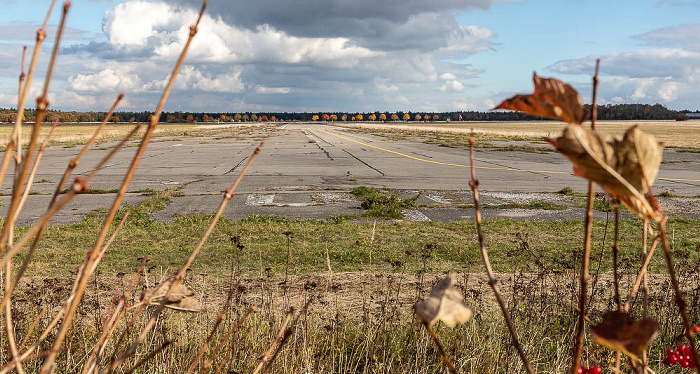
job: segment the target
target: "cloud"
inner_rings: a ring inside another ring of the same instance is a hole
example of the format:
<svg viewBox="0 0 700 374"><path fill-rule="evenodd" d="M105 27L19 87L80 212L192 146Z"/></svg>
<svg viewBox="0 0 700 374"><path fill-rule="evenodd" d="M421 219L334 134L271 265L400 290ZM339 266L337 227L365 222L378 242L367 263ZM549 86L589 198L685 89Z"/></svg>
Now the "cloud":
<svg viewBox="0 0 700 374"><path fill-rule="evenodd" d="M140 88L140 77L127 69L114 69L108 68L94 74L79 74L69 77L68 81L72 89L78 91L90 91L94 92L111 91L128 91Z"/></svg>
<svg viewBox="0 0 700 374"><path fill-rule="evenodd" d="M653 46L668 47L678 48L691 51L700 52L700 39L697 38L700 33L700 24L687 24L662 28L631 37Z"/></svg>
<svg viewBox="0 0 700 374"><path fill-rule="evenodd" d="M633 78L662 77L670 77L675 79L694 80L698 78L700 73L700 53L678 49L645 49L618 53L613 53L576 59L562 60L548 67L552 71L564 74L589 74L594 71L595 61L598 57L601 61L601 75L622 76Z"/></svg>
<svg viewBox="0 0 700 374"><path fill-rule="evenodd" d="M291 92L293 90L289 87L270 87L258 86L257 89L257 93L264 94L287 94Z"/></svg>
<svg viewBox="0 0 700 374"><path fill-rule="evenodd" d="M493 49L496 35L487 28L458 24L454 11L488 8L494 0L389 0L378 2L371 0L324 0L323 4L310 0L261 0L254 2L210 2L165 110L201 110L216 111L270 109L290 111L307 110L416 110L410 105L448 110L468 85L465 80L479 76L483 71L468 64L453 62L468 60L472 55ZM125 91L129 100L122 108L133 110L149 110L157 100L172 66L187 40L190 26L197 17L200 0L149 1L128 0L115 4L103 17L102 37L76 32L77 42L63 47L52 92L60 89L55 108L104 110L110 105L104 94ZM16 80L19 51L0 46L0 77L11 77ZM0 80L0 87L6 93L12 86Z"/></svg>

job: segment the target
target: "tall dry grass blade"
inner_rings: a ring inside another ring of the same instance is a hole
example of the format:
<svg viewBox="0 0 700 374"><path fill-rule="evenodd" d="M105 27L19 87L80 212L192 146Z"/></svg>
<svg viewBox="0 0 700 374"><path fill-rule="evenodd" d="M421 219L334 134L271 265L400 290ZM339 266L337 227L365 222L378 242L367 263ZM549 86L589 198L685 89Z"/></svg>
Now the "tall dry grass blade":
<svg viewBox="0 0 700 374"><path fill-rule="evenodd" d="M638 291L643 280L646 276L648 272L648 266L655 250L661 238L658 234L652 242L651 248L647 253L644 258L643 263L633 286L628 295L624 305L623 310L627 312L629 310L630 304L635 297Z"/></svg>
<svg viewBox="0 0 700 374"><path fill-rule="evenodd" d="M685 330L685 334L688 340L693 356L697 372L700 373L700 360L698 360L698 354L695 337L692 331L692 326L688 312L686 303L681 292L677 276L675 270L666 227L666 219L663 219L659 224L659 234L661 238L668 269L675 296L675 300L682 318Z"/></svg>
<svg viewBox="0 0 700 374"><path fill-rule="evenodd" d="M239 284L237 282L234 287L233 283L229 290L227 298L221 310L217 316L214 324L204 343L200 349L197 355L190 365L186 374L192 373L201 360L204 354L208 348L215 334L218 330L219 325L224 321L224 314L228 311L232 298L234 294L238 289Z"/></svg>
<svg viewBox="0 0 700 374"><path fill-rule="evenodd" d="M34 75L36 65L41 47L46 37L46 28L51 14L55 5L55 0L52 0L41 28L36 32L36 40L29 66L29 70L24 85L20 88L20 92L18 98L17 117L15 121L15 125L12 133L10 137L10 144L8 145L6 158L13 152L13 149L17 149L16 162L20 164L22 160L21 149L21 137L22 123L24 120L24 114L28 93L31 86L31 82ZM0 170L0 182L4 180L6 166ZM9 162L9 157L7 161Z"/></svg>
<svg viewBox="0 0 700 374"><path fill-rule="evenodd" d="M590 257L590 253L592 234L593 211L595 191L595 186L593 182L589 180L588 189L588 198L586 210L583 249L582 262L579 286L579 314L577 324L576 337L573 352L573 360L570 372L575 374L580 366L583 347L585 321L584 319L589 277ZM597 58L593 83L593 93L592 108L595 108L591 113L591 127L594 131L597 113L596 106L600 60Z"/></svg>
<svg viewBox="0 0 700 374"><path fill-rule="evenodd" d="M534 374L534 370L528 360L520 342L517 333L510 317L506 306L498 286L498 281L492 269L487 250L485 246L482 228L482 217L480 207L478 188L479 182L476 178L475 169L474 144L475 143L473 130L470 136L470 159L471 179L469 184L473 192L473 196L478 240L482 257L489 280L489 284L493 291L498 303L509 331L512 341L516 348L526 370L530 374Z"/></svg>
<svg viewBox="0 0 700 374"><path fill-rule="evenodd" d="M236 189L262 148L263 144L261 142L248 160L238 177L231 187L225 191L222 201L217 211L211 221L207 229L183 265L173 279L167 292L140 333L138 337L127 350L110 365L110 371L117 367L129 356L134 353L137 347L145 338L148 333L154 326L157 318L165 307L165 302L184 277L187 270L190 266L213 231L224 211L227 204L233 197ZM144 299L145 304L148 304L149 298L153 295L147 295Z"/></svg>
<svg viewBox="0 0 700 374"><path fill-rule="evenodd" d="M140 360L133 366L129 369L124 372L126 374L130 374L132 373L141 366L150 360L162 351L172 344L172 341L165 341L162 345L155 350L149 353L144 357Z"/></svg>
<svg viewBox="0 0 700 374"><path fill-rule="evenodd" d="M265 373L273 362L286 341L289 335L292 331L301 314L307 309L311 302L311 298L306 302L295 318L293 318L298 305L300 303L302 294L299 294L293 306L290 306L285 319L280 328L275 338L269 347L262 356L258 365L252 374Z"/></svg>
<svg viewBox="0 0 700 374"><path fill-rule="evenodd" d="M136 285L146 262L147 262L147 257L143 257L139 266L131 282L120 298L118 303L110 317L108 312L102 330L101 335L97 343L93 348L83 368L82 374L92 373L100 361L103 353L106 348L106 344L113 335L119 323L124 316L126 311L126 303L130 293Z"/></svg>
<svg viewBox="0 0 700 374"><path fill-rule="evenodd" d="M619 282L618 260L619 250L619 230L620 210L619 203L615 203L614 210L615 219L614 224L613 254L613 266L614 288L614 295L618 312L622 311ZM615 369L620 369L622 354L618 349L615 356Z"/></svg>
<svg viewBox="0 0 700 374"><path fill-rule="evenodd" d="M643 284L642 288L643 292L643 299L642 318L646 318L648 314L649 298L648 278L645 270L643 277ZM648 246L648 239L650 223L649 220L643 220L643 228L642 232L643 236L643 249L642 253L645 260L649 252Z"/></svg>
<svg viewBox="0 0 700 374"><path fill-rule="evenodd" d="M102 169L105 165L124 145L139 129L141 125L136 125L98 164L85 178L77 177L69 191L59 200L21 237L17 241L12 247L8 249L0 260L0 267L4 266L12 257L16 255L29 240L35 237L40 230L45 226L52 217L66 205L79 193L87 188L87 184L94 176L98 171ZM0 304L0 307L4 306L10 296L5 294L3 300Z"/></svg>
<svg viewBox="0 0 700 374"><path fill-rule="evenodd" d="M187 41L165 88L157 108L151 119L149 126L143 137L140 145L129 167L119 190L103 224L103 227L98 236L93 247L89 252L88 269L96 259L98 251L105 239L110 226L119 208L137 168L145 152L146 147L149 142L159 120L163 109L188 50L197 31L198 25L202 17L208 0L204 0L203 4L196 22L190 29L190 33ZM41 370L41 374L47 374L50 370L52 364L55 360L58 348L60 348L67 333L68 329L72 323L77 307L81 300L88 282L90 274L85 274L80 280L76 297L68 311L64 320L57 334L52 353L47 358Z"/></svg>
<svg viewBox="0 0 700 374"><path fill-rule="evenodd" d="M19 346L19 351L22 351L27 343L29 338L32 334L43 316L47 311L48 310L48 306L44 306L40 312L35 318L25 334L25 335Z"/></svg>
<svg viewBox="0 0 700 374"><path fill-rule="evenodd" d="M46 144L50 138L59 120L56 120L45 140L39 150L23 194L18 207L14 212L14 216L8 215L6 219L10 221L10 227L13 228L21 210L25 203L31 189L36 172L44 152ZM10 299L5 303L6 329L8 340L8 344L10 348L13 360L18 361L17 368L18 373L23 374L24 372L19 356L19 351L16 346L12 317L12 308ZM5 274L5 295L10 295L14 290L12 279L12 262L8 261L6 265ZM12 246L13 232L11 228L8 239L8 246ZM23 267L22 272L27 268ZM19 273L17 279L21 277Z"/></svg>
<svg viewBox="0 0 700 374"><path fill-rule="evenodd" d="M14 217L18 208L20 198L27 175L29 169L29 165L37 143L41 127L48 105L48 91L59 48L65 25L66 16L70 7L70 2L64 3L63 11L47 73L42 94L37 100L37 108L36 121L30 139L26 153L26 157L22 160L13 187L13 194L8 210L7 217ZM0 242L0 253L3 253L7 248L7 241L14 223L9 219L5 221ZM29 88L29 78L23 94L27 95ZM19 153L22 148L18 148Z"/></svg>
<svg viewBox="0 0 700 374"><path fill-rule="evenodd" d="M426 329L429 333L432 338L434 343L438 349L442 357L444 362L448 368L449 372L453 374L458 374L458 372L454 365L449 358L445 350L443 345L437 336L434 330L430 324L424 322L423 324Z"/></svg>
<svg viewBox="0 0 700 374"><path fill-rule="evenodd" d="M200 374L206 372L210 368L212 363L221 351L221 350L227 343L233 335L240 327L245 321L256 309L256 307L250 307L242 317L238 319L234 325L226 334L220 341L215 348L213 352L209 358L205 360L203 365L199 372ZM191 373L194 368L198 362L196 361L190 368L187 373Z"/></svg>
<svg viewBox="0 0 700 374"><path fill-rule="evenodd" d="M90 148L106 124L111 118L118 105L125 95L124 93L120 93L113 103L105 117L98 127L97 127L88 141L84 145L80 152L69 162L64 173L55 190L50 203L52 205L62 190L74 169L76 168L84 155Z"/></svg>

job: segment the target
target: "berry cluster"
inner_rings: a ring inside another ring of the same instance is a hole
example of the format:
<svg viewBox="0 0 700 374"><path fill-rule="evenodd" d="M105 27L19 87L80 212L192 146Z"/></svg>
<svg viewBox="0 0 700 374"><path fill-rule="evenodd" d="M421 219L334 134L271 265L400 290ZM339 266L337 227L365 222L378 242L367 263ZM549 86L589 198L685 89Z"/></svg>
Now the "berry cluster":
<svg viewBox="0 0 700 374"><path fill-rule="evenodd" d="M595 366L587 368L580 366L579 365L577 372L577 374L601 374L601 368L597 366Z"/></svg>
<svg viewBox="0 0 700 374"><path fill-rule="evenodd" d="M689 368L695 366L695 361L691 351L691 347L682 344L677 347L676 351L670 348L666 350L667 356L663 359L662 363L668 366L672 366L677 364L684 368Z"/></svg>

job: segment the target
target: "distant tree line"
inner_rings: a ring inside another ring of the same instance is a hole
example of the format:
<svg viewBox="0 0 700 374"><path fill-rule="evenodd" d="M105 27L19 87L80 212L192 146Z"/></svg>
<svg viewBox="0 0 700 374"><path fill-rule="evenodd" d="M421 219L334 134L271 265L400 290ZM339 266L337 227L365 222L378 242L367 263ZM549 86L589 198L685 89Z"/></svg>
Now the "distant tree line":
<svg viewBox="0 0 700 374"><path fill-rule="evenodd" d="M489 111L481 112L477 111L431 112L365 112L357 113L335 112L265 112L261 113L243 112L238 113L228 112L215 112L209 113L176 111L178 112L163 112L159 122L170 123L193 123L269 121L453 121L520 121L541 120L545 118L530 116L519 112L503 111ZM645 104L609 104L598 106L598 120L682 120L688 118L686 114L693 112L671 110L660 104L651 105ZM93 112L59 111L49 110L46 116L46 122L52 122L57 118L60 122L71 123L98 122L104 120L106 112ZM142 112L116 112L110 121L119 123L138 122L149 122L153 113L144 111ZM15 122L16 109L0 109L0 122ZM33 122L36 110L25 110L24 121ZM586 107L590 110L590 105Z"/></svg>

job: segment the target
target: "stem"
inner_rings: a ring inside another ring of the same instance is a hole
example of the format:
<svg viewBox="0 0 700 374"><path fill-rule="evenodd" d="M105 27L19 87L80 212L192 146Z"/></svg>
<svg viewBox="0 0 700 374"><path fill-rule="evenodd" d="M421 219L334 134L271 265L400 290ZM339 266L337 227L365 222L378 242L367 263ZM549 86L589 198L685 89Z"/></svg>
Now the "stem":
<svg viewBox="0 0 700 374"><path fill-rule="evenodd" d="M688 340L695 362L697 372L700 373L700 361L698 361L698 355L695 338L692 332L692 327L685 301L681 292L677 276L675 270L666 228L666 219L663 219L659 224L659 234L661 237L669 274L675 295L675 299L685 327L685 334Z"/></svg>
<svg viewBox="0 0 700 374"><path fill-rule="evenodd" d="M86 268L91 268L92 264L96 261L102 244L106 238L110 226L119 208L142 157L159 120L163 109L188 50L197 31L197 27L202 16L208 0L204 0L202 7L195 25L190 27L190 33L188 39L168 81L155 112L152 117L147 130L125 176L119 191L107 216L104 222L103 227L93 247L89 252ZM76 296L67 313L56 336L51 352L45 361L41 369L41 374L48 374L50 371L59 349L62 345L69 327L72 323L78 305L82 299L90 274L84 274L79 283Z"/></svg>
<svg viewBox="0 0 700 374"><path fill-rule="evenodd" d="M482 229L482 219L479 201L478 187L479 181L476 179L474 161L474 136L472 131L470 138L470 157L471 177L470 186L473 192L475 214L475 218L477 229L478 239L483 260L489 280L489 284L492 288L507 325L512 341L516 348L526 370L530 374L534 374L534 371L529 362L522 347L515 329L511 320L506 306L499 289L497 280L491 266L487 251L485 247ZM579 314L583 316L584 312Z"/></svg>
<svg viewBox="0 0 700 374"><path fill-rule="evenodd" d="M423 323L423 324L431 336L434 342L442 356L443 359L449 370L453 374L458 374L458 372L447 355L445 351L444 347L431 326L427 323Z"/></svg>
<svg viewBox="0 0 700 374"><path fill-rule="evenodd" d="M589 276L590 256L590 250L592 231L592 222L595 188L593 181L589 181L588 190L588 200L585 221L583 252L582 265L580 279L579 312L576 337L573 356L573 363L571 369L571 373L576 373L580 364L583 347L584 329L584 318ZM600 59L596 60L595 73L593 79L592 111L591 116L591 127L594 131L597 114L596 102L597 94L597 89L599 80L598 76Z"/></svg>
<svg viewBox="0 0 700 374"><path fill-rule="evenodd" d="M200 240L190 254L188 258L175 276L167 292L156 309L152 314L150 319L140 333L137 338L126 351L110 364L110 372L123 362L129 356L135 352L138 345L145 339L147 334L154 326L159 315L165 307L165 302L172 293L174 289L181 281L184 277L188 269L202 248L218 222L227 204L232 198L238 185L243 178L253 161L259 153L263 144L261 143L251 156L238 177L230 189L226 190L220 206L207 229L200 239ZM150 295L143 299L145 302Z"/></svg>
<svg viewBox="0 0 700 374"><path fill-rule="evenodd" d="M646 318L648 314L649 295L648 280L646 270L643 275L643 288L642 286L643 294L643 310L642 317ZM645 219L643 225L643 253L645 260L648 254L648 240L649 220Z"/></svg>
<svg viewBox="0 0 700 374"><path fill-rule="evenodd" d="M615 204L614 210L615 216L614 238L613 249L613 268L615 300L617 305L618 311L622 311L621 298L620 299L619 280L618 262L619 248L619 223L620 215L619 204Z"/></svg>
<svg viewBox="0 0 700 374"><path fill-rule="evenodd" d="M622 311L621 298L620 299L619 278L618 259L619 251L619 225L620 213L619 204L615 203L614 209L615 219L614 233L613 252L613 267L614 285L615 299L618 311ZM615 369L618 370L620 369L621 361L621 351L617 350L615 357Z"/></svg>

